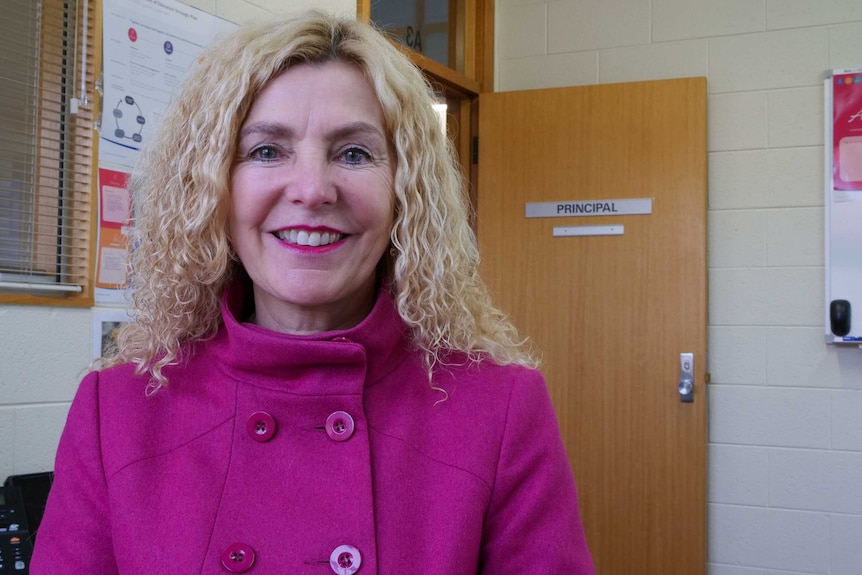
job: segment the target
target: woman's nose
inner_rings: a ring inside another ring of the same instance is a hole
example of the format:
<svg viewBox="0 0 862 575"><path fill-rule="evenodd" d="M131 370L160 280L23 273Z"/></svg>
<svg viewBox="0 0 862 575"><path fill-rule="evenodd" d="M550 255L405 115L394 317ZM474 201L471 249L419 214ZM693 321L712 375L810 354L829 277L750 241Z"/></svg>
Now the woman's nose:
<svg viewBox="0 0 862 575"><path fill-rule="evenodd" d="M290 201L312 209L323 205L335 203L337 195L330 168L326 161L315 160L297 161L292 172L292 177L288 178L285 193Z"/></svg>

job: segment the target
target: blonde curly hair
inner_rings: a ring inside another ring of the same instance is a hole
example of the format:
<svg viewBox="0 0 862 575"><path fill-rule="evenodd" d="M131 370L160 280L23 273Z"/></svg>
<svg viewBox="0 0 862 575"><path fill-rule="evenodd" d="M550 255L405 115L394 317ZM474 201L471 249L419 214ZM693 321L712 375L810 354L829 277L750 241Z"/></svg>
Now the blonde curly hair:
<svg viewBox="0 0 862 575"><path fill-rule="evenodd" d="M351 63L362 70L377 95L396 157L394 223L391 232L391 250L382 263L398 312L411 331L413 343L424 355L430 379L435 364L445 363L449 351L464 352L472 362L487 358L502 364L538 365L505 315L492 306L486 288L478 274L479 257L475 237L469 225L469 204L453 149L432 109L433 91L419 70L380 33L367 24L314 11L297 17L244 26L208 48L166 112L158 135L143 151L131 183L136 214L130 267L135 321L120 330L114 352L96 363L96 369L131 361L139 374L149 373L156 388L168 382L162 368L181 362L184 343L213 337L221 325L220 300L224 289L242 267L231 246L228 229L229 183L240 128L256 96L271 79L292 66L338 60Z"/></svg>

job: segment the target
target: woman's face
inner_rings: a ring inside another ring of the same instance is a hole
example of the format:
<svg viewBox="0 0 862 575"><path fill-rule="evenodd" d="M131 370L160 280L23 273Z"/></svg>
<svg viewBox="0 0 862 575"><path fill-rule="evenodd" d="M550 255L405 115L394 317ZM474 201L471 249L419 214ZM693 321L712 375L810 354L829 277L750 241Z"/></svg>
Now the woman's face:
<svg viewBox="0 0 862 575"><path fill-rule="evenodd" d="M233 247L254 284L256 324L281 332L312 333L354 326L366 316L375 299L375 270L388 246L394 207L394 166L381 107L372 88L359 69L345 62L334 61L321 64L293 66L269 82L255 100L240 130L236 159L232 168L229 224Z"/></svg>

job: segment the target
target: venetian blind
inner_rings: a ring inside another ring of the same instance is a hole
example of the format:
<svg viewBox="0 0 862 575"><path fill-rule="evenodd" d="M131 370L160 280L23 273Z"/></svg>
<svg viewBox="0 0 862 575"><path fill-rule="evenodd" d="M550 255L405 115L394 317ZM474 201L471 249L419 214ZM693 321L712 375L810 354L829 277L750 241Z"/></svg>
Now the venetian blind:
<svg viewBox="0 0 862 575"><path fill-rule="evenodd" d="M3 0L3 16L0 20L0 293L12 291L48 295L78 294L91 297L91 182L93 154L93 108L83 91L85 86L92 86L94 23L95 11L86 0Z"/></svg>

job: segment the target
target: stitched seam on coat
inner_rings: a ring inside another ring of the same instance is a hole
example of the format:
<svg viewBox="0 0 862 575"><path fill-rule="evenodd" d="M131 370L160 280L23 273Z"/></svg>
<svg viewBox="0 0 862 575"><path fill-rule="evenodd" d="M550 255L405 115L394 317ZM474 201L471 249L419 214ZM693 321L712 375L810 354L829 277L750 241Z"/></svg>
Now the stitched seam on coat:
<svg viewBox="0 0 862 575"><path fill-rule="evenodd" d="M224 376L237 384L250 385L259 389L264 389L302 398L315 397L362 396L362 391L355 393L297 393L291 390L280 387L276 385L270 385L262 384L260 380L257 376L251 375L248 377L241 377L235 372L218 363L214 363L213 367ZM282 381L290 381L281 377L277 378Z"/></svg>
<svg viewBox="0 0 862 575"><path fill-rule="evenodd" d="M391 368L374 380L369 381L366 383L366 387L370 387L384 380L388 376L402 365L407 359L411 357L410 353L405 351L405 352L401 354L401 358L393 364Z"/></svg>
<svg viewBox="0 0 862 575"><path fill-rule="evenodd" d="M479 475L468 469L438 459L426 453L408 441L402 438L382 431L368 424L368 429L388 438L396 440L411 448L420 455L429 460L447 467L461 471L477 479L491 494L492 490L491 486Z"/></svg>
<svg viewBox="0 0 862 575"><path fill-rule="evenodd" d="M510 388L506 406L505 417L504 421L505 421L500 439L499 449L497 455L497 463L495 467L495 471L493 484L491 488L492 496L496 487L496 482L499 475L500 468L500 464L502 460L502 452L505 442L508 426L510 421L509 416L512 400L515 388L518 384L516 381Z"/></svg>
<svg viewBox="0 0 862 575"><path fill-rule="evenodd" d="M211 365L223 375L236 382L255 386L255 387L273 390L298 397L320 397L354 395L361 395L359 394L353 394L337 393L333 394L319 393L306 394L296 393L290 390L274 386L262 385L259 378L253 374L246 377L240 376L237 370L232 369L218 361ZM401 366L408 358L412 357L411 353L405 351L400 359L393 364L391 368L374 380L370 380L365 383L364 387L370 387L377 384Z"/></svg>
<svg viewBox="0 0 862 575"><path fill-rule="evenodd" d="M102 439L102 430L101 395L100 393L101 381L99 372L95 372L95 400L97 403L95 411L97 418L96 426L99 431L97 435L99 443L99 459L104 487L104 492L108 494L108 477L105 468L105 456L103 447L104 443ZM110 524L112 518L109 512L106 520L110 523L106 526L105 532L110 534L111 543L111 547L113 551L114 563L117 568L118 573L119 567L116 563L116 548L114 542L113 531Z"/></svg>
<svg viewBox="0 0 862 575"><path fill-rule="evenodd" d="M220 494L214 517L212 519L212 525L208 543L204 555L201 560L199 574L203 574L206 563L206 559L210 556L216 524L220 515L228 477L230 473L233 455L234 455L234 445L236 438L236 433L231 433L231 437L228 460L224 475ZM234 410L233 418L236 422L236 411L239 399L239 386L234 386L234 403L233 401Z"/></svg>
<svg viewBox="0 0 862 575"><path fill-rule="evenodd" d="M235 414L231 414L226 420L220 422L211 428L195 436L184 442L164 451L136 459L123 465L111 473L109 477L110 479L126 469L136 464L161 457L169 454L211 433L216 431L235 418Z"/></svg>

